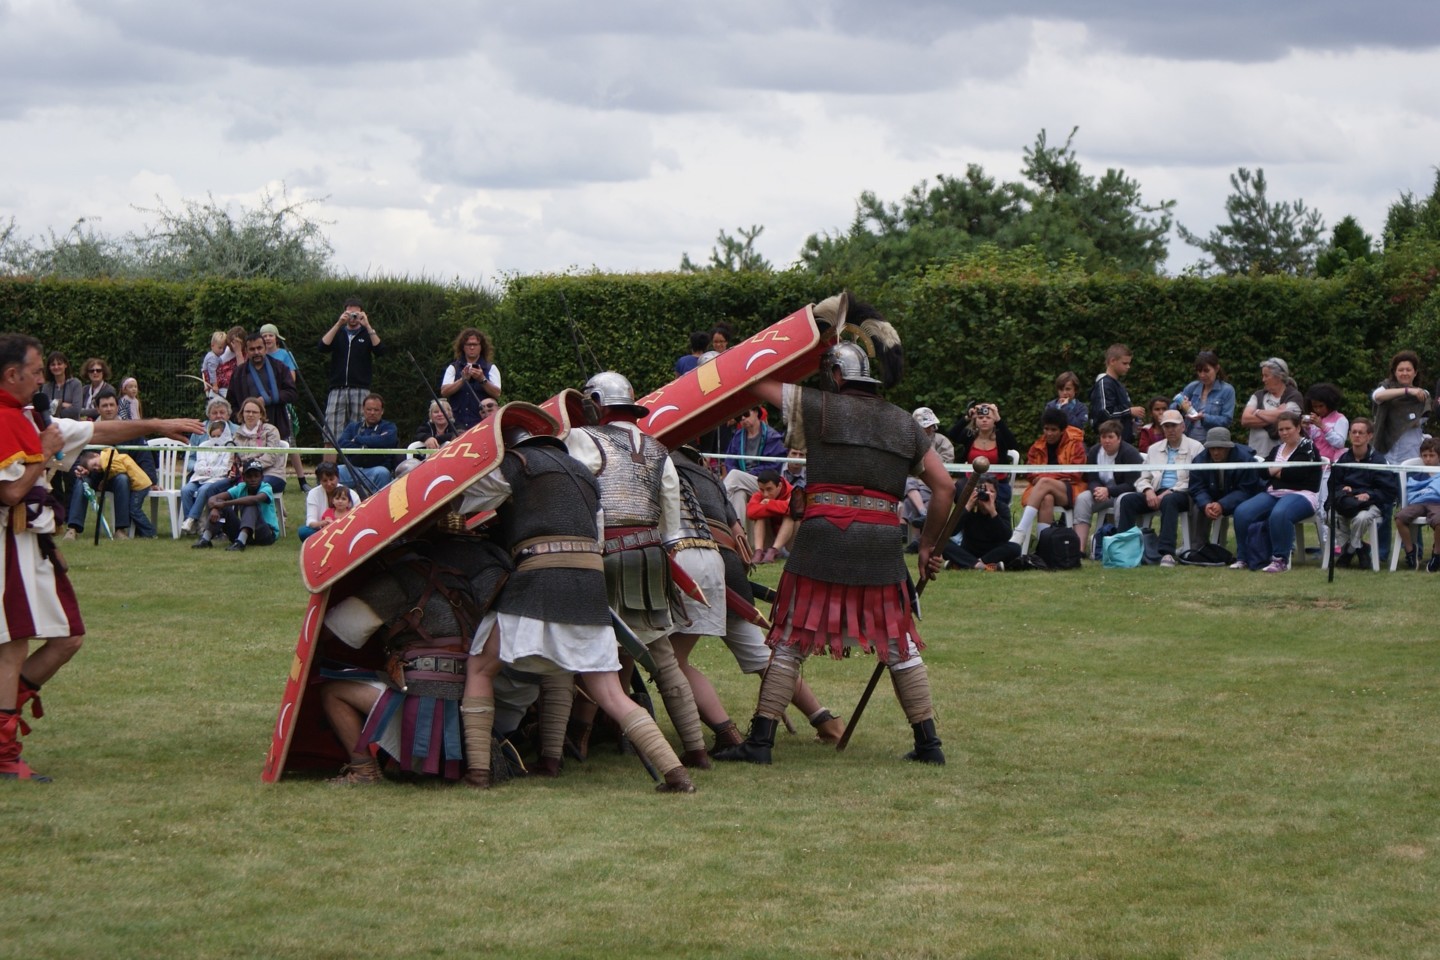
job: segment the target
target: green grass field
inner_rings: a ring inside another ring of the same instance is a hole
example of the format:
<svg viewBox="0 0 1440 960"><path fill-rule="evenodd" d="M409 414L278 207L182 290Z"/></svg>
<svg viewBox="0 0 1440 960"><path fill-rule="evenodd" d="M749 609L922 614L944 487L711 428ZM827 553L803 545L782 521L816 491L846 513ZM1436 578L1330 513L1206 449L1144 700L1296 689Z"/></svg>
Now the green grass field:
<svg viewBox="0 0 1440 960"><path fill-rule="evenodd" d="M304 602L292 536L271 549L193 554L186 540L72 546L67 550L90 630L86 648L45 692L48 713L27 743L26 757L55 784L0 783L0 850L11 878L0 917L0 957L538 957L1440 957L1440 810L1435 577L1340 570L1333 585L1313 566L1277 576L1197 569L946 575L927 592L924 631L948 767L900 763L911 733L883 684L845 755L781 733L773 767L727 766L698 775L695 797L656 796L635 760L603 751L556 781L516 781L488 793L394 785L345 792L302 778L264 786L259 778ZM825 704L848 716L870 670L869 661L811 661L804 671ZM743 728L757 691L711 641L696 652Z"/></svg>

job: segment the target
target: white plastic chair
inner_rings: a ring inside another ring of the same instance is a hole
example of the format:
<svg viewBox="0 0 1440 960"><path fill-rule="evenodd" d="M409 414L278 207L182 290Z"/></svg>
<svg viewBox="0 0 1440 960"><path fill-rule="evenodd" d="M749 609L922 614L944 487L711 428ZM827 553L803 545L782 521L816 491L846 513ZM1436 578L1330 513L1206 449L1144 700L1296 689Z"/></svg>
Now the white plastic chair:
<svg viewBox="0 0 1440 960"><path fill-rule="evenodd" d="M276 510L277 519L279 524L278 537L283 539L286 535L288 523L285 508L283 494L276 494L273 499ZM282 439L277 442L278 447L288 448L290 445L288 441ZM284 467L284 461L282 461L282 474Z"/></svg>
<svg viewBox="0 0 1440 960"><path fill-rule="evenodd" d="M1303 564L1306 559L1304 533L1304 528L1307 523L1314 527L1316 540L1319 546L1319 565L1322 570L1328 569L1330 556L1332 551L1325 522L1323 498L1320 507L1308 517L1295 524L1295 535L1291 558L1291 565ZM1332 462L1327 458L1321 457L1322 475L1327 476ZM1373 561L1378 572L1378 551L1371 551L1377 556ZM1322 491L1325 485L1322 481Z"/></svg>
<svg viewBox="0 0 1440 960"><path fill-rule="evenodd" d="M1418 457L1403 460L1399 473L1400 495L1399 507L1408 506L1408 471L1403 468L1423 465L1423 460ZM1410 539L1417 551L1417 571L1424 571L1425 565L1420 560L1421 529L1428 526L1428 520L1422 516L1409 524ZM1399 557L1403 551L1397 539L1391 546L1390 557L1390 571L1395 572L1398 568Z"/></svg>
<svg viewBox="0 0 1440 960"><path fill-rule="evenodd" d="M148 496L152 522L158 529L158 508L162 500L167 504L172 539L179 539L181 520L180 511L183 461L190 448L186 444L167 438L152 438L146 442L150 447L154 448L158 464L157 472L158 482L150 488Z"/></svg>

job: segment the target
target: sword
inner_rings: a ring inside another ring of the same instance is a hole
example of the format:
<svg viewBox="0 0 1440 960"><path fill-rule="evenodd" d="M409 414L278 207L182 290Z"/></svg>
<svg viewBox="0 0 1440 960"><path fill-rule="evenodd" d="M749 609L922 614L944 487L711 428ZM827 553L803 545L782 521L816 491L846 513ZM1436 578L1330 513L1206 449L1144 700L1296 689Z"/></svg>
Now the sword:
<svg viewBox="0 0 1440 960"><path fill-rule="evenodd" d="M652 676L658 670L645 645L619 615L614 608L610 608L611 620L618 642L632 658L646 668Z"/></svg>
<svg viewBox="0 0 1440 960"><path fill-rule="evenodd" d="M846 728L836 746L837 752L843 752L852 736L855 726L868 703L886 666L883 662L877 662L876 666L850 719L846 724Z"/></svg>
<svg viewBox="0 0 1440 960"><path fill-rule="evenodd" d="M936 543L936 548L943 550L943 546L954 535L965 512L967 503L980 477L990 470L990 460L983 456L977 456L972 463L972 471L960 495L956 498L946 519L939 538ZM925 571L920 571L921 578L914 594L917 611L919 597L928 582ZM853 726L854 717L850 722Z"/></svg>

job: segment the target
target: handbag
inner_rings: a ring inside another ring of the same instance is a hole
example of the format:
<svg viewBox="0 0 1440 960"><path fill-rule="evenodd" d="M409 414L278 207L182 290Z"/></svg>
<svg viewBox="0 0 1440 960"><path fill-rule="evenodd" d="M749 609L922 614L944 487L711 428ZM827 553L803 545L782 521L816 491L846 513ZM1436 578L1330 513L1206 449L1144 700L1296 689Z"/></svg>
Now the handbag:
<svg viewBox="0 0 1440 960"><path fill-rule="evenodd" d="M1141 565L1144 551L1141 528L1133 527L1110 535L1105 538L1102 549L1102 566L1109 568L1134 568Z"/></svg>

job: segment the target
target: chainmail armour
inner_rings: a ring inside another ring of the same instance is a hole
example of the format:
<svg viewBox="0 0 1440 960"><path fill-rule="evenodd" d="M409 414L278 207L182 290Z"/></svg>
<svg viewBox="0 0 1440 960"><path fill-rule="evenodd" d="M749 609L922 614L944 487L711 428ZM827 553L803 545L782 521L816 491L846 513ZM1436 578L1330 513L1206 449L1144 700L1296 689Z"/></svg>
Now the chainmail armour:
<svg viewBox="0 0 1440 960"><path fill-rule="evenodd" d="M875 396L860 394L834 394L803 387L801 408L807 455L807 484L811 487L822 484L853 485L903 498L906 478L917 473L931 442L908 412ZM845 585L877 585L904 582L906 574L900 531L893 527L867 523L854 523L844 530L825 518L807 516L800 524L784 570L814 579Z"/></svg>
<svg viewBox="0 0 1440 960"><path fill-rule="evenodd" d="M666 448L651 436L640 434L638 450L635 445L635 434L625 426L611 424L583 428L592 436L601 454L602 466L597 479L604 508L606 525L612 527L632 526L655 527L661 522L660 495Z"/></svg>
<svg viewBox="0 0 1440 960"><path fill-rule="evenodd" d="M499 468L513 491L510 500L499 509L496 539L508 549L535 537L566 536L593 542L597 541L596 514L600 494L594 478L580 463L558 449L532 445L520 453L508 451ZM519 569L512 575L495 607L501 612L549 622L601 626L611 623L606 597L604 575L601 571L562 567Z"/></svg>

